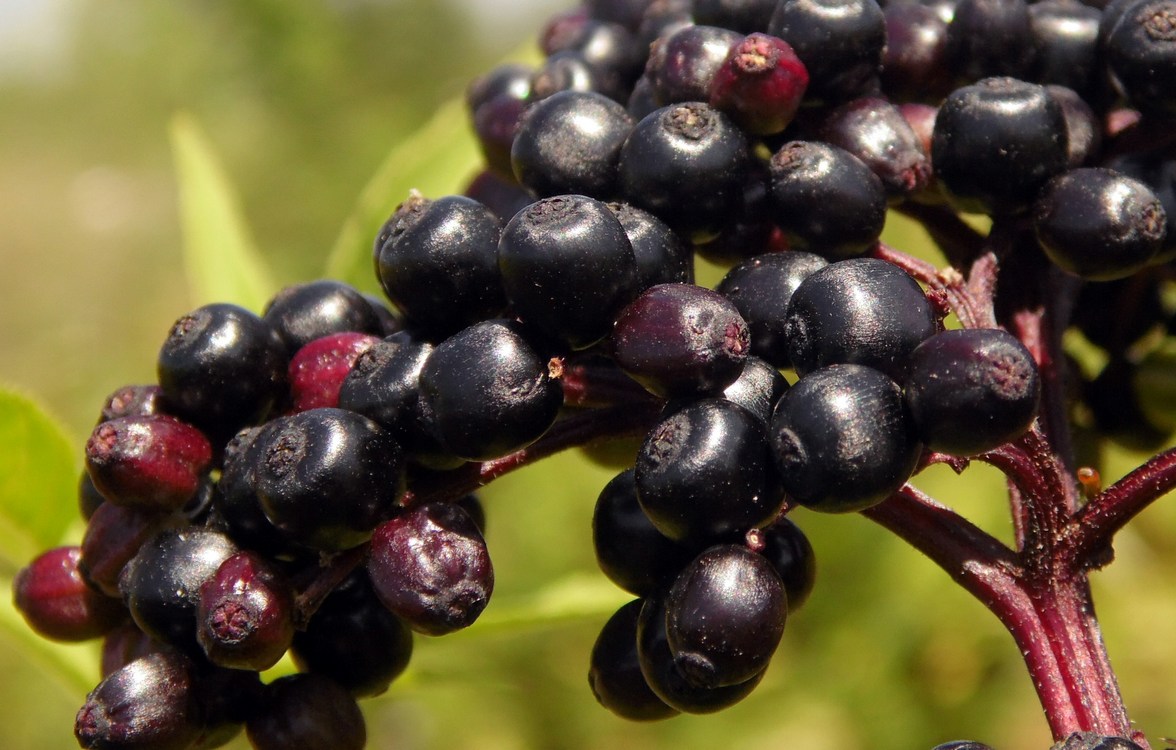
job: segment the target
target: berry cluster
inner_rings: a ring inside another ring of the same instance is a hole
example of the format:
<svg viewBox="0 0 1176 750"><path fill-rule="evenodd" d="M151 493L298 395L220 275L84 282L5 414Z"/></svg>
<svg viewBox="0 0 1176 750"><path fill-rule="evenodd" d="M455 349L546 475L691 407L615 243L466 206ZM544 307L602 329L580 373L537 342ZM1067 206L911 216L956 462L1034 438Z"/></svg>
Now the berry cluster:
<svg viewBox="0 0 1176 750"><path fill-rule="evenodd" d="M597 498L591 538L603 573L635 598L606 622L590 655L590 689L604 708L635 721L721 710L751 693L815 580L814 550L787 511L876 512L921 468L940 461L962 470L973 457L1016 469L1010 444L1043 440L1063 455L1072 415L1106 434L1163 442L1171 425L1145 403L1148 366L1173 318L1161 299L1176 250L1176 159L1168 130L1176 111L1176 4L1171 0L1114 0L1106 9L1062 0L892 0L594 0L550 20L541 33L542 64L499 66L470 85L467 104L488 167L459 196L408 196L381 227L372 247L376 277L390 305L329 279L285 288L259 315L232 304L208 304L177 319L159 350L157 382L112 393L89 440L79 495L88 526L80 545L45 552L19 574L16 603L34 629L55 640L104 638L103 679L77 714L76 735L83 748L215 748L244 728L255 747L362 747L365 733L355 698L380 694L408 665L415 634L442 635L471 625L487 605L495 581L474 489L503 472L589 439L640 437L640 446ZM953 266L942 272L879 241L890 210L921 220ZM1069 325L1107 353L1106 368L1089 382L1053 354ZM728 269L714 289L695 284L696 256ZM263 684L260 675L289 653L300 672ZM987 214L993 227L986 238L958 214ZM1106 730L1093 747L1141 747ZM987 747L958 741L938 750Z"/></svg>

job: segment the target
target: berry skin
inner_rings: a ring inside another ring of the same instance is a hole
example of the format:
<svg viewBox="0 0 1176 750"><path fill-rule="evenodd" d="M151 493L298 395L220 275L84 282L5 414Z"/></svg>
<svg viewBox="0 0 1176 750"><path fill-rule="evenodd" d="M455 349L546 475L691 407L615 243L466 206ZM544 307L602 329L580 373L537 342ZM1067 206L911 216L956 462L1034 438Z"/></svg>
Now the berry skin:
<svg viewBox="0 0 1176 750"><path fill-rule="evenodd" d="M932 177L930 159L921 142L897 106L879 97L862 97L843 104L828 115L821 127L822 140L845 150L857 157L882 181L889 201L895 203L921 192L927 187Z"/></svg>
<svg viewBox="0 0 1176 750"><path fill-rule="evenodd" d="M816 568L814 551L807 537L795 523L785 516L759 531L759 537L763 544L762 554L772 565L781 579L786 593L789 613L797 611L807 600L815 584Z"/></svg>
<svg viewBox="0 0 1176 750"><path fill-rule="evenodd" d="M176 652L159 652L142 657L109 675L88 695L75 720L75 735L81 747L91 750L109 750L115 748L133 748L137 750L188 750L199 737L203 729L198 705L194 697L195 688L191 662Z"/></svg>
<svg viewBox="0 0 1176 750"><path fill-rule="evenodd" d="M670 588L665 601L667 639L677 667L691 683L708 688L741 684L765 670L782 637L788 605L782 581L769 561L741 545L719 545L707 549L685 568Z"/></svg>
<svg viewBox="0 0 1176 750"><path fill-rule="evenodd" d="M1032 355L1017 338L1002 329L965 329L944 331L926 340L910 356L910 370L905 385L905 397L920 438L932 449L956 455L974 455L996 447L1028 430L1036 414L1040 390L1040 378Z"/></svg>
<svg viewBox="0 0 1176 750"><path fill-rule="evenodd" d="M641 672L637 649L637 627L643 601L639 598L624 605L611 616L602 629L592 648L588 681L594 696L601 705L620 717L633 721L657 721L675 716L680 712L668 706L651 690Z"/></svg>
<svg viewBox="0 0 1176 750"><path fill-rule="evenodd" d="M224 561L213 576L201 585L196 613L198 642L211 662L220 666L234 669L262 671L271 667L285 654L293 639L293 593L289 585L273 565L255 553L246 551L235 554Z"/></svg>
<svg viewBox="0 0 1176 750"><path fill-rule="evenodd" d="M519 182L540 197L568 194L580 194L606 200L614 194L620 148L634 125L634 121L621 105L600 94L589 92L562 91L534 104L525 114L513 143L511 154L512 166Z"/></svg>
<svg viewBox="0 0 1176 750"><path fill-rule="evenodd" d="M593 542L598 565L608 578L619 587L638 596L650 595L667 585L692 558L691 550L674 542L658 531L639 504L634 469L628 469L615 476L601 491L595 505L592 523Z"/></svg>
<svg viewBox="0 0 1176 750"><path fill-rule="evenodd" d="M422 329L436 338L442 338L479 320L497 315L505 306L497 264L497 247L501 230L499 219L489 208L470 198L453 195L431 200L414 193L399 206L386 224L387 237L375 252L377 276L386 295L404 314L412 326Z"/></svg>
<svg viewBox="0 0 1176 750"><path fill-rule="evenodd" d="M778 400L788 388L788 383L777 369L758 357L749 357L746 361L739 377L721 393L723 398L740 406L757 418L766 427L770 421L772 413Z"/></svg>
<svg viewBox="0 0 1176 750"><path fill-rule="evenodd" d="M638 455L635 476L639 502L655 527L670 539L692 545L720 539L771 522L783 503L763 426L754 415L726 399L711 398L695 401L675 411L651 430Z"/></svg>
<svg viewBox="0 0 1176 750"><path fill-rule="evenodd" d="M805 103L838 103L867 93L876 87L886 41L885 17L878 3L873 0L780 0L766 29L768 33L787 41L805 65L810 79Z"/></svg>
<svg viewBox="0 0 1176 750"><path fill-rule="evenodd" d="M771 158L770 217L783 231L793 249L809 251L830 259L842 259L860 255L868 250L878 238L885 222L887 202L885 186L866 164L842 148L814 141L792 141L781 147Z"/></svg>
<svg viewBox="0 0 1176 750"><path fill-rule="evenodd" d="M515 311L531 325L577 349L586 348L606 336L617 312L635 296L638 290L638 266L630 243L618 220L605 204L586 196L566 195L542 199L516 214L503 229L498 248L498 263L506 295Z"/></svg>
<svg viewBox="0 0 1176 750"><path fill-rule="evenodd" d="M639 665L649 687L657 697L669 706L684 713L699 714L713 713L734 705L749 695L763 678L763 671L743 683L717 687L702 687L690 682L678 667L667 637L667 613L664 596L658 594L645 599L638 619L637 642Z"/></svg>
<svg viewBox="0 0 1176 750"><path fill-rule="evenodd" d="M1158 198L1145 184L1110 169L1098 168L1082 168L1065 172L1048 183L1034 206L1034 228L1038 241L1046 255L1063 270L1088 280L1107 281L1130 276L1145 266L1160 252L1166 238L1167 216Z"/></svg>
<svg viewBox="0 0 1176 750"><path fill-rule="evenodd" d="M798 110L808 83L808 72L789 44L781 39L763 33L752 33L736 44L716 74L710 90L710 104L727 113L748 133L756 135L769 135L781 132L789 125Z"/></svg>
<svg viewBox="0 0 1176 750"><path fill-rule="evenodd" d="M805 375L783 395L772 418L770 433L781 482L788 495L810 509L825 512L854 512L876 505L902 486L915 469L921 449L899 385L881 372L858 364L832 365Z"/></svg>
<svg viewBox="0 0 1176 750"><path fill-rule="evenodd" d="M1109 30L1106 35L1104 52L1110 72L1116 84L1126 95L1133 106L1144 113L1167 119L1176 114L1176 3L1172 0L1135 0L1122 8L1118 18L1109 23L1104 19L1104 24Z"/></svg>
<svg viewBox="0 0 1176 750"><path fill-rule="evenodd" d="M788 306L793 294L805 278L829 264L825 259L817 255L800 251L758 255L733 267L719 283L715 290L730 299L747 323L750 331L752 353L778 367L790 367L785 324Z"/></svg>
<svg viewBox="0 0 1176 750"><path fill-rule="evenodd" d="M81 543L81 558L79 562L79 570L90 585L110 597L121 598L119 579L125 566L137 553L142 545L169 523L168 517L159 513L120 506L112 503L103 503L94 513L87 525Z"/></svg>
<svg viewBox="0 0 1176 750"><path fill-rule="evenodd" d="M1031 29L1028 5L1025 0L959 0L947 31L946 54L949 67L963 83L969 83L985 77L1004 76L1027 79L1035 63L1038 49Z"/></svg>
<svg viewBox="0 0 1176 750"><path fill-rule="evenodd" d="M748 138L727 115L701 101L689 101L656 110L640 120L622 147L619 165L619 188L625 200L651 212L685 238L697 242L713 238L740 206L744 184L749 168Z"/></svg>
<svg viewBox="0 0 1176 750"><path fill-rule="evenodd" d="M162 390L157 384L148 385L129 385L121 387L108 396L100 413L98 423L129 416L146 416L159 413L163 413Z"/></svg>
<svg viewBox="0 0 1176 750"><path fill-rule="evenodd" d="M215 441L226 441L242 427L257 423L266 416L285 394L288 359L286 344L274 328L252 312L231 304L211 304L200 308L180 318L173 326L159 353L157 367L158 381L164 393L168 411L202 429Z"/></svg>
<svg viewBox="0 0 1176 750"><path fill-rule="evenodd" d="M538 353L529 342L520 324L505 320L490 320L471 326L438 345L426 359L420 374L420 395L422 411L441 445L454 455L473 461L489 460L526 446L541 436L554 421L563 400L561 385L549 372L549 361Z"/></svg>
<svg viewBox="0 0 1176 750"><path fill-rule="evenodd" d="M951 77L946 65L946 42L948 25L931 6L921 3L886 3L884 10L887 38L881 78L884 90L897 102L938 102L951 91Z"/></svg>
<svg viewBox="0 0 1176 750"><path fill-rule="evenodd" d="M100 637L126 619L126 612L118 599L105 596L91 588L86 582L78 567L81 557L81 547L67 546L44 551L17 573L12 583L14 605L31 628L43 637L56 641L75 642Z"/></svg>
<svg viewBox="0 0 1176 750"><path fill-rule="evenodd" d="M382 605L373 592L365 572L361 571L348 579L329 595L304 630L295 632L291 655L301 671L319 674L332 678L356 697L376 696L386 691L394 679L402 673L410 661L413 649L413 633L405 624Z"/></svg>
<svg viewBox="0 0 1176 750"><path fill-rule="evenodd" d="M366 742L366 729L363 715L355 699L337 683L323 675L300 673L277 678L265 688L262 709L247 722L246 730L251 746L257 750L362 750Z"/></svg>
<svg viewBox="0 0 1176 750"><path fill-rule="evenodd" d="M644 74L651 82L656 101L662 105L684 102L705 102L709 100L715 79L734 46L744 37L740 33L719 27L693 24L682 27L659 39L652 45Z"/></svg>
<svg viewBox="0 0 1176 750"><path fill-rule="evenodd" d="M616 321L610 343L613 357L622 370L652 393L661 397L683 397L716 393L731 384L740 374L750 348L750 335L746 324L734 305L719 293L691 284L660 284L648 289L622 311Z"/></svg>
<svg viewBox="0 0 1176 750"><path fill-rule="evenodd" d="M831 264L806 277L792 294L784 327L790 363L802 375L827 365L850 363L870 366L900 380L908 366L908 356L920 343L935 333L937 326L935 312L919 285L902 269L879 259L857 258Z"/></svg>
<svg viewBox="0 0 1176 750"><path fill-rule="evenodd" d="M613 202L607 204L620 223L631 244L638 267L638 289L645 289L661 283L694 283L693 253L691 246L682 241L666 224L652 214L629 204Z"/></svg>
<svg viewBox="0 0 1176 750"><path fill-rule="evenodd" d="M296 543L317 550L338 551L362 544L370 537L373 529L390 515L404 488L404 461L401 449L387 432L367 418L340 408L315 409L275 420L273 427L261 435L255 481L260 506L271 523Z"/></svg>
<svg viewBox="0 0 1176 750"><path fill-rule="evenodd" d="M298 350L291 359L288 369L288 378L290 386L290 411L298 412L316 408L337 407L340 387L360 355L380 339L373 335L351 332L326 335L309 343Z"/></svg>
<svg viewBox="0 0 1176 750"><path fill-rule="evenodd" d="M932 163L935 175L955 206L963 212L1003 215L1022 213L1029 207L1047 181L1064 170L1068 163L1068 148L1065 118L1061 105L1041 86L1010 78L988 78L953 91L941 106L935 120L932 143Z"/></svg>
<svg viewBox="0 0 1176 750"><path fill-rule="evenodd" d="M1065 0L1044 0L1029 5L1030 25L1039 53L1033 77L1037 82L1062 86L1083 93L1090 93L1098 68L1097 45L1098 31L1102 14L1098 8Z"/></svg>
<svg viewBox="0 0 1176 750"><path fill-rule="evenodd" d="M353 287L342 282L326 279L286 286L271 299L263 312L263 319L273 327L286 344L288 354L292 356L300 349L314 340L333 334L346 332L380 334L382 327L378 310L366 297Z"/></svg>
<svg viewBox="0 0 1176 750"><path fill-rule="evenodd" d="M94 429L86 445L86 470L98 491L110 502L128 507L161 511L179 509L195 495L212 462L212 447L205 435L198 429L173 417L158 414L146 416L127 416L101 423Z"/></svg>
<svg viewBox="0 0 1176 750"><path fill-rule="evenodd" d="M367 569L375 594L386 607L416 632L434 636L450 633L471 625L488 604L494 586L494 572L485 542L474 520L455 504L433 503L413 507L378 526L373 535Z"/></svg>
<svg viewBox="0 0 1176 750"><path fill-rule="evenodd" d="M201 586L215 574L222 563L239 550L225 534L204 528L188 527L161 531L151 538L127 564L120 577L119 588L135 622L147 634L191 654L201 654L196 638L196 614Z"/></svg>

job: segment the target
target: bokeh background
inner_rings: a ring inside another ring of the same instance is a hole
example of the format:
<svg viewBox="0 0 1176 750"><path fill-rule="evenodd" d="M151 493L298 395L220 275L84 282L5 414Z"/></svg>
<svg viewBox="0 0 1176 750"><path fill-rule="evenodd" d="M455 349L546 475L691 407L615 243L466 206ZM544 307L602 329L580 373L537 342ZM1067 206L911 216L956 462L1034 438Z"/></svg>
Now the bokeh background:
<svg viewBox="0 0 1176 750"><path fill-rule="evenodd" d="M123 384L152 381L156 351L172 321L194 306L184 276L168 123L181 110L199 122L228 171L263 256L283 284L316 278L357 195L388 151L491 65L532 42L543 18L564 5L549 0L239 0L219 3L206 0L0 0L0 382L34 396L64 425L79 453L104 396ZM594 568L589 525L595 495L615 471L573 453L501 480L484 493L499 586L482 624L443 639L418 638L412 668L386 695L364 702L372 748L422 749L755 748L919 750L950 739L975 738L1004 750L1044 750L1050 743L1044 720L1011 640L997 622L925 559L862 518L795 515L818 551L818 586L807 606L793 617L769 675L749 699L722 714L644 725L625 723L597 706L586 685L588 651L608 613L626 600ZM1176 733L1176 511L1170 499L1151 509L1117 540L1117 563L1093 577L1112 656L1134 717L1156 744ZM97 677L93 648L71 647L48 659L0 631L0 746L16 748L71 748L73 715L84 697L62 660ZM934 469L919 484L1004 539L1010 537L1001 476L980 466L959 477ZM1103 474L1120 475L1133 457L1111 450ZM919 236L896 224L887 229L896 244L920 243ZM453 174L450 190L459 190L469 175Z"/></svg>

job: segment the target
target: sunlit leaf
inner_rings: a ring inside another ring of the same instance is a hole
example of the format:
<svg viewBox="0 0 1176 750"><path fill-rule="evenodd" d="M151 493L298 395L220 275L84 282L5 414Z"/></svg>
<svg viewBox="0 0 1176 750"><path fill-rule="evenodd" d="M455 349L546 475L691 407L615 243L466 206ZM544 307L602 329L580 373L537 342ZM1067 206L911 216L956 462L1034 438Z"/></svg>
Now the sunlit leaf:
<svg viewBox="0 0 1176 750"><path fill-rule="evenodd" d="M0 481L0 558L11 570L24 564L41 550L57 545L77 512L77 483L80 469L69 438L61 426L32 400L18 393L0 388Z"/></svg>
<svg viewBox="0 0 1176 750"><path fill-rule="evenodd" d="M362 192L332 249L325 271L327 277L345 281L362 289L373 290L377 288L372 268L372 243L381 226L399 203L414 189L425 196L435 198L464 190L464 184L477 170L482 157L469 126L463 100L459 97L443 105L423 127L397 144L385 158Z"/></svg>
<svg viewBox="0 0 1176 750"><path fill-rule="evenodd" d="M242 213L238 196L207 138L192 117L179 113L172 121L171 136L177 175L186 272L194 302L199 305L214 302L231 302L259 312L277 288L256 248Z"/></svg>
<svg viewBox="0 0 1176 750"><path fill-rule="evenodd" d="M554 581L534 593L492 602L483 615L469 628L461 632L467 636L490 635L527 629L549 627L590 619L602 621L633 597L599 574L575 573Z"/></svg>
<svg viewBox="0 0 1176 750"><path fill-rule="evenodd" d="M95 642L76 644L63 644L46 640L30 629L12 603L12 579L5 577L0 580L0 642L4 642L38 665L40 671L80 705L82 696L92 690L99 680L99 655Z"/></svg>

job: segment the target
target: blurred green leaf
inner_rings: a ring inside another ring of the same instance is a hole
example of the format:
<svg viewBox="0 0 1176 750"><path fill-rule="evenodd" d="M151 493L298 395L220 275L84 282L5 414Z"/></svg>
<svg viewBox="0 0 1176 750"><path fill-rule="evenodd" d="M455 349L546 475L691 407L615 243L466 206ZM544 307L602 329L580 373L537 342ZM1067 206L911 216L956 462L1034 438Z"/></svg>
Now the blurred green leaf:
<svg viewBox="0 0 1176 750"><path fill-rule="evenodd" d="M13 568L20 567L42 550L58 545L76 512L76 497L79 472L70 440L62 427L32 400L16 392L0 388L0 445L5 447L0 453L0 559Z"/></svg>
<svg viewBox="0 0 1176 750"><path fill-rule="evenodd" d="M12 579L5 577L0 580L0 638L9 642L26 657L38 665L39 670L65 691L67 695L74 699L89 692L97 684L99 677L98 665L100 661L95 642L76 644L67 644L48 641L30 629L13 604Z"/></svg>
<svg viewBox="0 0 1176 750"><path fill-rule="evenodd" d="M549 627L587 619L604 620L633 597L617 587L601 575L593 573L573 573L550 583L538 591L503 601L495 601L471 628L462 632L469 636L490 635L532 628Z"/></svg>
<svg viewBox="0 0 1176 750"><path fill-rule="evenodd" d="M469 126L463 97L451 100L441 107L425 125L391 150L361 193L355 206L345 222L328 258L325 275L367 290L377 289L372 267L372 242L383 223L413 189L428 197L439 197L460 191L463 187L457 180L467 179L477 171L482 157Z"/></svg>
<svg viewBox="0 0 1176 750"><path fill-rule="evenodd" d="M195 304L227 301L259 312L277 288L255 246L242 213L238 196L207 138L193 119L185 114L177 114L171 122L171 139L177 175L186 271Z"/></svg>

